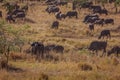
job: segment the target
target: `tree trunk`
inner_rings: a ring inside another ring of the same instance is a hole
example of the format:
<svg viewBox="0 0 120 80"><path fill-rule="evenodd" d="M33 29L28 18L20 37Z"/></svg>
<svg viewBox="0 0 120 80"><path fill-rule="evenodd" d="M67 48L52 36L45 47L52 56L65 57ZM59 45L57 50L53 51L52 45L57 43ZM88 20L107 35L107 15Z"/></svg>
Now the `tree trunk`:
<svg viewBox="0 0 120 80"><path fill-rule="evenodd" d="M118 8L116 6L115 8L115 13L117 13L118 12Z"/></svg>

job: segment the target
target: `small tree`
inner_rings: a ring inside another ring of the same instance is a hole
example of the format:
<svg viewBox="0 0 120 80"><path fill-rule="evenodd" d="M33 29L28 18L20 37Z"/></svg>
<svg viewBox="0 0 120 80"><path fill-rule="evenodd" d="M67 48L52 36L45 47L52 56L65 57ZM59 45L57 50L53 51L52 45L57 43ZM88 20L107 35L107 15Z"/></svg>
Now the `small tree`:
<svg viewBox="0 0 120 80"><path fill-rule="evenodd" d="M118 6L120 6L120 0L115 0L114 7L115 5L115 13L118 13Z"/></svg>
<svg viewBox="0 0 120 80"><path fill-rule="evenodd" d="M21 35L25 32L25 30L29 28L28 26L24 27L19 29L20 28L15 29L15 28L9 25L7 25L3 22L0 22L0 54L1 54L6 58L7 62L7 65L9 60L9 55L10 51L14 51L14 49L17 45L18 46L21 53L22 49L22 48L24 44L24 40Z"/></svg>

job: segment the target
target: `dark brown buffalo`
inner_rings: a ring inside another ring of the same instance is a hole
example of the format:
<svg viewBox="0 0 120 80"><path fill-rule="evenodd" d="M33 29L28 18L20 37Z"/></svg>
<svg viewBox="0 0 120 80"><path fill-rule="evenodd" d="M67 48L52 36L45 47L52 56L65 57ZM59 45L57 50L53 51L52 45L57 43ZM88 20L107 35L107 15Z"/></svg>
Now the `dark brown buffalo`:
<svg viewBox="0 0 120 80"><path fill-rule="evenodd" d="M103 41L95 41L91 42L91 43L88 49L94 52L95 51L98 56L98 52L99 50L103 50L103 52L102 57L104 54L105 53L106 53L107 42Z"/></svg>
<svg viewBox="0 0 120 80"><path fill-rule="evenodd" d="M120 46L114 46L110 51L109 50L107 55L110 56L112 54L116 54L118 58L118 54L120 54Z"/></svg>
<svg viewBox="0 0 120 80"><path fill-rule="evenodd" d="M88 14L90 15L86 15L83 21L83 22L87 23L90 19L94 20L95 18L95 21L99 19L99 16L95 14ZM89 21L92 23L94 23L94 21Z"/></svg>
<svg viewBox="0 0 120 80"><path fill-rule="evenodd" d="M66 17L70 17L68 18L74 17L78 18L78 14L77 11L68 11L66 15Z"/></svg>
<svg viewBox="0 0 120 80"><path fill-rule="evenodd" d="M7 14L6 21L10 23L13 22L15 22L15 20L11 14Z"/></svg>
<svg viewBox="0 0 120 80"><path fill-rule="evenodd" d="M59 53L63 53L64 51L64 47L60 45L49 45L45 46L45 52L49 54L49 52L53 51L54 52Z"/></svg>
<svg viewBox="0 0 120 80"><path fill-rule="evenodd" d="M103 40L106 35L107 38L111 38L110 30L103 30L102 32L101 30L100 36L97 38L99 39L103 38Z"/></svg>
<svg viewBox="0 0 120 80"><path fill-rule="evenodd" d="M104 19L104 24L114 24L114 19Z"/></svg>
<svg viewBox="0 0 120 80"><path fill-rule="evenodd" d="M90 30L93 31L94 31L94 24L90 24L89 27Z"/></svg>
<svg viewBox="0 0 120 80"><path fill-rule="evenodd" d="M66 14L61 14L63 13L59 12L58 13L57 12L55 16L57 20L58 18L59 20L64 19L66 18Z"/></svg>
<svg viewBox="0 0 120 80"><path fill-rule="evenodd" d="M93 13L105 14L108 15L108 13L107 9L96 9L92 11L94 12Z"/></svg>
<svg viewBox="0 0 120 80"><path fill-rule="evenodd" d="M39 60L40 58L44 58L44 45L42 43L38 42L34 42L31 44L32 50L32 54L36 55L36 60Z"/></svg>
<svg viewBox="0 0 120 80"><path fill-rule="evenodd" d="M100 19L96 20L94 24L103 26L104 24L104 19Z"/></svg>
<svg viewBox="0 0 120 80"><path fill-rule="evenodd" d="M59 53L63 53L64 49L64 47L60 45L56 45L53 49L54 52Z"/></svg>
<svg viewBox="0 0 120 80"><path fill-rule="evenodd" d="M59 22L58 21L54 21L52 24L51 28L58 29L59 26Z"/></svg>
<svg viewBox="0 0 120 80"><path fill-rule="evenodd" d="M50 13L54 13L59 12L60 8L59 10L59 7L52 5L53 6L48 6L46 9L46 10L50 15Z"/></svg>

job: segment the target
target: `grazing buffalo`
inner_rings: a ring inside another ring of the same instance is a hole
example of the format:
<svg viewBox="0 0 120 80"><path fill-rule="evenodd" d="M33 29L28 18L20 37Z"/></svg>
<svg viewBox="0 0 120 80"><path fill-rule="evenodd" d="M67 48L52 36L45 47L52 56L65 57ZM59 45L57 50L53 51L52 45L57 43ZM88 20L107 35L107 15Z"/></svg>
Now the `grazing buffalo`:
<svg viewBox="0 0 120 80"><path fill-rule="evenodd" d="M13 22L15 22L15 20L11 14L7 14L6 21L10 23Z"/></svg>
<svg viewBox="0 0 120 80"><path fill-rule="evenodd" d="M26 15L25 13L18 13L17 15L16 13L15 19L20 19L24 20Z"/></svg>
<svg viewBox="0 0 120 80"><path fill-rule="evenodd" d="M42 43L38 42L34 42L31 44L32 50L32 54L36 55L36 60L39 60L40 58L44 58L44 45Z"/></svg>
<svg viewBox="0 0 120 80"><path fill-rule="evenodd" d="M102 9L101 11L100 9L100 14L104 14L108 15L108 10L106 9Z"/></svg>
<svg viewBox="0 0 120 80"><path fill-rule="evenodd" d="M19 9L15 9L12 13L12 15L16 15L20 13L26 13L24 11Z"/></svg>
<svg viewBox="0 0 120 80"><path fill-rule="evenodd" d="M2 17L2 11L0 11L0 17Z"/></svg>
<svg viewBox="0 0 120 80"><path fill-rule="evenodd" d="M99 20L99 18L95 17L91 17L87 19L85 23L95 23L95 21Z"/></svg>
<svg viewBox="0 0 120 80"><path fill-rule="evenodd" d="M105 19L104 22L104 24L114 24L114 20L112 19Z"/></svg>
<svg viewBox="0 0 120 80"><path fill-rule="evenodd" d="M101 6L90 6L89 8L93 10L93 12L96 11L98 11L102 9Z"/></svg>
<svg viewBox="0 0 120 80"><path fill-rule="evenodd" d="M55 1L55 3L54 4L62 6L67 5L69 3L66 1Z"/></svg>
<svg viewBox="0 0 120 80"><path fill-rule="evenodd" d="M54 49L55 45L47 45L46 47L45 45L44 51L45 49L45 53L49 54L50 51L53 51L53 47Z"/></svg>
<svg viewBox="0 0 120 80"><path fill-rule="evenodd" d="M58 29L59 25L59 22L58 21L54 21L52 24L51 28L53 28Z"/></svg>
<svg viewBox="0 0 120 80"><path fill-rule="evenodd" d="M95 9L94 8L93 13L105 14L108 15L108 11L105 9Z"/></svg>
<svg viewBox="0 0 120 80"><path fill-rule="evenodd" d="M83 21L84 22L86 22L90 19L99 19L99 16L95 14L90 14L92 15L88 14L90 15L86 15Z"/></svg>
<svg viewBox="0 0 120 80"><path fill-rule="evenodd" d="M102 57L104 54L105 53L106 53L107 42L103 41L95 41L91 42L91 43L88 49L94 52L95 51L97 55L99 54L97 54L98 50L103 50L103 52Z"/></svg>
<svg viewBox="0 0 120 80"><path fill-rule="evenodd" d="M49 45L45 46L45 52L49 54L49 52L53 51L54 52L59 53L63 53L64 49L64 47L60 45Z"/></svg>
<svg viewBox="0 0 120 80"><path fill-rule="evenodd" d="M68 11L66 15L66 17L70 17L68 18L74 17L78 18L78 14L77 11Z"/></svg>
<svg viewBox="0 0 120 80"><path fill-rule="evenodd" d="M61 13L62 12L59 12L55 15L56 19L62 20L60 19L65 19L66 17L66 15Z"/></svg>
<svg viewBox="0 0 120 80"><path fill-rule="evenodd" d="M94 31L94 24L90 24L89 27L90 30L93 31Z"/></svg>
<svg viewBox="0 0 120 80"><path fill-rule="evenodd" d="M54 52L59 53L63 53L64 49L64 47L60 45L56 45L53 49Z"/></svg>
<svg viewBox="0 0 120 80"><path fill-rule="evenodd" d="M48 6L46 9L46 10L50 15L50 13L54 13L59 12L60 9L58 9L60 8L53 5L52 6Z"/></svg>
<svg viewBox="0 0 120 80"><path fill-rule="evenodd" d="M104 22L104 19L99 19L97 20L96 20L94 24L95 24L103 26Z"/></svg>
<svg viewBox="0 0 120 80"><path fill-rule="evenodd" d="M107 38L111 38L110 30L103 30L102 32L101 30L100 37L99 35L98 39L101 39L102 36L104 39L105 35Z"/></svg>
<svg viewBox="0 0 120 80"><path fill-rule="evenodd" d="M120 54L120 46L114 46L110 51L109 50L107 55L110 56L112 54L116 54L118 58L118 54Z"/></svg>

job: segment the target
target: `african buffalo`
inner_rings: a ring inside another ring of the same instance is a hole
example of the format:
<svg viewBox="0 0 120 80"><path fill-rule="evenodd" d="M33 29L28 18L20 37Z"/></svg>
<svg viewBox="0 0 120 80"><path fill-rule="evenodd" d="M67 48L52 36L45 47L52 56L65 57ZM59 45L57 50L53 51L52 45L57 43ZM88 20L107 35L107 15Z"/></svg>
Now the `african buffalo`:
<svg viewBox="0 0 120 80"><path fill-rule="evenodd" d="M89 18L90 19L99 19L99 16L95 14L88 14L90 15L86 15L83 21L83 22L87 22ZM93 23L93 22L92 21L92 23Z"/></svg>
<svg viewBox="0 0 120 80"><path fill-rule="evenodd" d="M60 8L53 5L52 6L48 6L46 9L46 10L49 14L52 13L59 12L60 9L58 9Z"/></svg>
<svg viewBox="0 0 120 80"><path fill-rule="evenodd" d="M40 58L44 58L44 45L42 43L38 42L34 42L31 44L32 50L32 54L36 55L36 60L39 60Z"/></svg>
<svg viewBox="0 0 120 80"><path fill-rule="evenodd" d="M10 23L13 22L15 22L15 20L11 14L7 14L6 21Z"/></svg>
<svg viewBox="0 0 120 80"><path fill-rule="evenodd" d="M118 58L118 54L120 54L120 46L114 46L110 51L109 50L107 55L110 56L112 54L116 54Z"/></svg>
<svg viewBox="0 0 120 80"><path fill-rule="evenodd" d="M17 13L15 17L16 18L18 18L21 19L19 18L24 19L26 15L25 13Z"/></svg>
<svg viewBox="0 0 120 80"><path fill-rule="evenodd" d="M68 11L66 15L66 17L70 17L68 18L74 17L78 18L78 14L77 11Z"/></svg>
<svg viewBox="0 0 120 80"><path fill-rule="evenodd" d="M114 19L105 19L104 22L104 24L114 24Z"/></svg>
<svg viewBox="0 0 120 80"><path fill-rule="evenodd" d="M101 30L100 37L99 35L98 39L101 39L102 36L104 39L105 35L107 38L111 38L110 30L103 30L102 32Z"/></svg>
<svg viewBox="0 0 120 80"><path fill-rule="evenodd" d="M96 23L94 22L100 19L96 17L89 17L86 21L85 23Z"/></svg>
<svg viewBox="0 0 120 80"><path fill-rule="evenodd" d="M99 54L97 54L98 50L103 50L103 52L102 57L104 54L105 53L106 53L107 42L103 41L95 41L91 42L91 43L88 49L94 52L95 51L97 55Z"/></svg>
<svg viewBox="0 0 120 80"><path fill-rule="evenodd" d="M26 13L24 11L19 9L15 9L12 13L12 15L16 15L20 13Z"/></svg>
<svg viewBox="0 0 120 80"><path fill-rule="evenodd" d="M103 26L104 24L104 19L99 19L95 21L94 24L100 25Z"/></svg>
<svg viewBox="0 0 120 80"><path fill-rule="evenodd" d="M108 11L105 9L96 9L92 11L94 12L93 13L105 14L108 15Z"/></svg>
<svg viewBox="0 0 120 80"><path fill-rule="evenodd" d="M44 47L45 53L49 54L50 50L51 52L55 46L56 45L48 45Z"/></svg>
<svg viewBox="0 0 120 80"><path fill-rule="evenodd" d="M61 13L62 12L58 12L58 14L57 12L55 16L57 20L58 18L59 20L67 18L66 17L66 15Z"/></svg>
<svg viewBox="0 0 120 80"><path fill-rule="evenodd" d="M48 45L46 46L45 47L45 52L49 54L50 50L51 51L58 53L63 53L64 49L64 47L60 45Z"/></svg>
<svg viewBox="0 0 120 80"><path fill-rule="evenodd" d="M58 21L54 21L52 24L51 28L53 28L58 29L59 25L59 22Z"/></svg>
<svg viewBox="0 0 120 80"><path fill-rule="evenodd" d="M101 6L91 6L88 8L93 10L93 13L94 11L98 11L102 9Z"/></svg>
<svg viewBox="0 0 120 80"><path fill-rule="evenodd" d="M94 31L94 24L90 24L89 27L90 30L93 31Z"/></svg>
<svg viewBox="0 0 120 80"><path fill-rule="evenodd" d="M63 53L64 49L64 47L60 45L56 45L53 49L54 52L59 53Z"/></svg>

